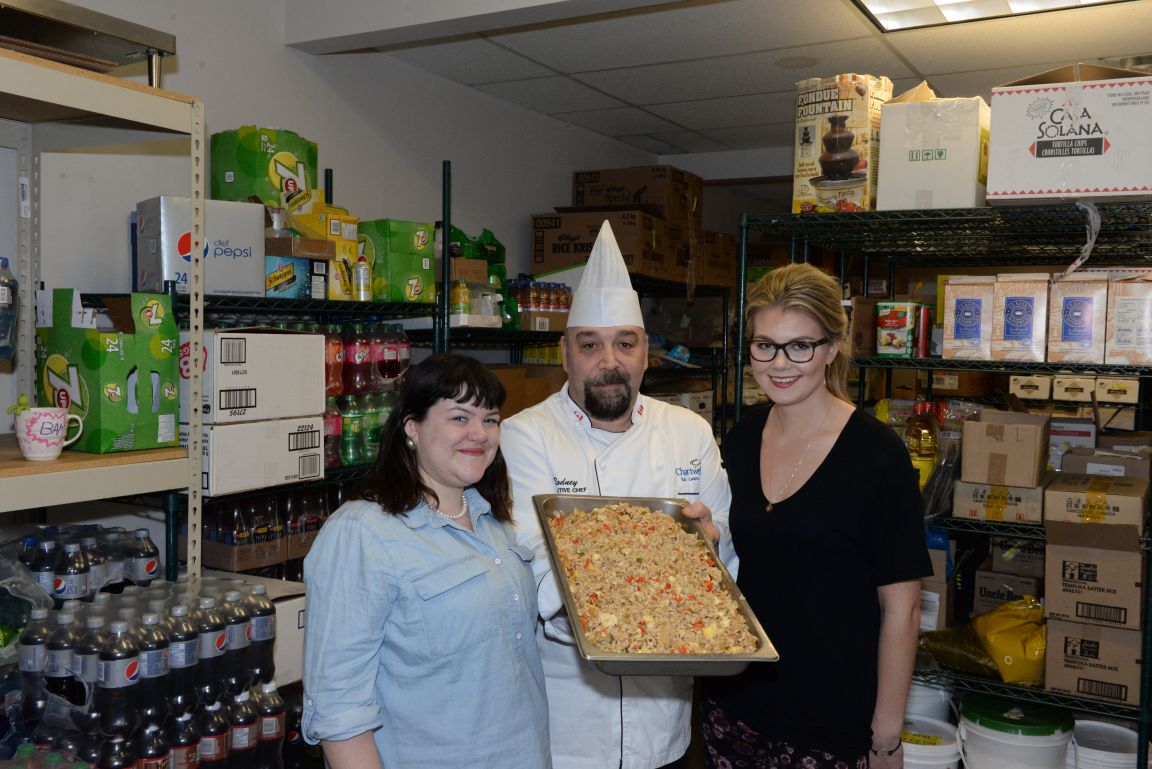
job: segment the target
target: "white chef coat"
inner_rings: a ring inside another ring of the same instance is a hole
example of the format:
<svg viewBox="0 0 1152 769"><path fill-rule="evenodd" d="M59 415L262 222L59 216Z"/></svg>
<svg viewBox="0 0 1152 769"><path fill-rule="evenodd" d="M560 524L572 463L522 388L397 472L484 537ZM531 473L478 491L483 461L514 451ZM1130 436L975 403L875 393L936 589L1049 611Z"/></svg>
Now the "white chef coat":
<svg viewBox="0 0 1152 769"><path fill-rule="evenodd" d="M686 752L691 736L691 678L649 676L608 676L580 658L571 640L559 590L532 501L533 494L560 493L617 496L678 497L707 504L721 538L718 554L734 575L737 565L728 526L731 492L709 424L694 412L640 395L632 413L632 426L621 434L594 429L585 413L570 399L567 383L559 393L503 422L501 444L512 482L514 519L519 543L536 550L533 568L539 588L538 597L541 621L536 630L547 684L553 769L653 769L677 760Z"/></svg>

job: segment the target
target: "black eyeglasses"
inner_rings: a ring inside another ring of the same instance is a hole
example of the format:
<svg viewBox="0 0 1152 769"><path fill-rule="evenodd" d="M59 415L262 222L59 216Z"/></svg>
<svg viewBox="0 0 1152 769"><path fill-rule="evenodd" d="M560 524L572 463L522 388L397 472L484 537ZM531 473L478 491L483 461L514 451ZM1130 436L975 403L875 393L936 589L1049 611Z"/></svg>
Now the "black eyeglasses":
<svg viewBox="0 0 1152 769"><path fill-rule="evenodd" d="M749 352L752 359L764 363L773 361L779 351L783 350L787 358L794 363L806 363L811 361L814 357L818 347L831 342L829 338L825 337L815 341L795 340L781 344L774 343L759 339L750 340Z"/></svg>

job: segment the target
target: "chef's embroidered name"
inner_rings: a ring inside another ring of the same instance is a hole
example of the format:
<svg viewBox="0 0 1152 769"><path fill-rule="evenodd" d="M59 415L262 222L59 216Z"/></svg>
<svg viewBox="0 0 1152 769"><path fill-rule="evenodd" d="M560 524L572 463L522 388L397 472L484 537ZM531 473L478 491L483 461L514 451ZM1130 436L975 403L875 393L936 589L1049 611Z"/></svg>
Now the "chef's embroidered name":
<svg viewBox="0 0 1152 769"><path fill-rule="evenodd" d="M579 485L577 481L572 479L562 479L554 477L554 483L557 493L566 494L581 494L586 493L588 487Z"/></svg>

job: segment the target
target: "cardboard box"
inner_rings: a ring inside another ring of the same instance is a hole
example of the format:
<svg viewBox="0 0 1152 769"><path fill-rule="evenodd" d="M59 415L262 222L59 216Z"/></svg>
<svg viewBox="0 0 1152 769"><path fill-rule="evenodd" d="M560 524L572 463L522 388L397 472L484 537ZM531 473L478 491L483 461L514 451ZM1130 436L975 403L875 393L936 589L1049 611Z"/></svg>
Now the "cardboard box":
<svg viewBox="0 0 1152 769"><path fill-rule="evenodd" d="M861 356L870 357L876 355L876 300L860 296L855 296L845 303L849 314L849 338L852 357Z"/></svg>
<svg viewBox="0 0 1152 769"><path fill-rule="evenodd" d="M798 213L875 210L880 147L881 105L892 97L892 82L886 77L850 73L798 81L797 86L792 212Z"/></svg>
<svg viewBox="0 0 1152 769"><path fill-rule="evenodd" d="M956 480L953 489L953 517L995 521L1040 523L1043 519L1044 484L1033 487L1016 487Z"/></svg>
<svg viewBox="0 0 1152 769"><path fill-rule="evenodd" d="M107 297L103 313L83 308L78 290L64 288L37 292L36 400L38 406L64 406L84 420L83 433L72 448L81 451L103 453L176 446L179 387L179 348L178 331L169 295L133 293L125 297ZM99 314L101 327L110 322L110 330L97 330Z"/></svg>
<svg viewBox="0 0 1152 769"><path fill-rule="evenodd" d="M1069 376L1055 375L1053 378L1052 399L1058 401L1064 401L1084 403L1091 403L1095 387L1095 376Z"/></svg>
<svg viewBox="0 0 1152 769"><path fill-rule="evenodd" d="M374 301L388 302L433 303L435 299L435 227L432 223L390 219L379 219L359 222L359 248L372 266L372 292Z"/></svg>
<svg viewBox="0 0 1152 769"><path fill-rule="evenodd" d="M1114 477L1134 477L1147 479L1152 478L1152 449L1146 449L1136 452L1125 452L1083 448L1074 448L1063 456L1062 471L1087 475L1100 475Z"/></svg>
<svg viewBox="0 0 1152 769"><path fill-rule="evenodd" d="M1002 604L1028 595L1036 597L1040 596L1041 581L1035 578L995 572L990 569L978 569L975 573L972 615L984 614Z"/></svg>
<svg viewBox="0 0 1152 769"><path fill-rule="evenodd" d="M1144 128L1152 121L1152 78L1145 73L1077 63L1041 73L992 89L992 130L987 197L990 202L1036 202L1078 198L1130 200L1152 194L1152 155Z"/></svg>
<svg viewBox="0 0 1152 769"><path fill-rule="evenodd" d="M930 373L933 396L958 397L975 397L986 396L998 391L1002 392L1002 385L997 375L985 372L969 371L934 371Z"/></svg>
<svg viewBox="0 0 1152 769"><path fill-rule="evenodd" d="M989 566L992 571L1003 574L1011 574L1042 579L1044 575L1045 544L1042 540L1004 536L991 536L990 541L990 551Z"/></svg>
<svg viewBox="0 0 1152 769"><path fill-rule="evenodd" d="M1105 363L1117 365L1152 365L1152 276L1146 276L1112 279L1109 284L1106 340L1105 345Z"/></svg>
<svg viewBox="0 0 1152 769"><path fill-rule="evenodd" d="M914 340L916 329L918 304L913 302L881 302L876 303L876 355L880 357L912 357L914 349Z"/></svg>
<svg viewBox="0 0 1152 769"><path fill-rule="evenodd" d="M221 577L241 577L247 584L262 584L266 586L268 598L273 602L275 608L276 638L274 650L275 677L278 685L282 686L302 680L304 631L306 618L305 584L301 582L273 579L244 574L208 571L206 575Z"/></svg>
<svg viewBox="0 0 1152 769"><path fill-rule="evenodd" d="M1094 448L1096 441L1096 424L1094 420L1077 417L1062 417L1052 416L1049 422L1049 449L1047 462L1049 470L1062 470L1062 456L1073 448L1079 447L1086 448Z"/></svg>
<svg viewBox="0 0 1152 769"><path fill-rule="evenodd" d="M321 416L214 425L204 425L202 447L203 458L202 491L208 496L227 494L308 480L318 480L324 478L323 455L323 420ZM180 428L180 444L186 447L188 440L188 424L181 423ZM260 462L254 462L253 457L259 457Z"/></svg>
<svg viewBox="0 0 1152 769"><path fill-rule="evenodd" d="M1047 540L1045 572L1046 597L1044 614L1049 618L1136 630L1142 627L1144 555L1139 547L1138 528L1133 526L1052 521L1046 524Z"/></svg>
<svg viewBox="0 0 1152 769"><path fill-rule="evenodd" d="M650 397L667 403L685 408L696 413L711 424L713 413L713 393L709 391L700 391L698 392L666 393L649 393Z"/></svg>
<svg viewBox="0 0 1152 769"><path fill-rule="evenodd" d="M890 397L894 399L911 400L922 399L926 394L930 379L929 372L921 370L901 368L888 370Z"/></svg>
<svg viewBox="0 0 1152 769"><path fill-rule="evenodd" d="M1104 356L1108 299L1108 281L1104 275L1091 273L1073 273L1052 283L1050 287L1047 362L1104 363Z"/></svg>
<svg viewBox="0 0 1152 769"><path fill-rule="evenodd" d="M739 240L728 234L705 230L703 248L695 257L695 273L697 285L728 287L735 287L739 279Z"/></svg>
<svg viewBox="0 0 1152 769"><path fill-rule="evenodd" d="M991 112L982 98L937 98L925 82L887 102L881 108L879 175L877 191L877 210L887 210L981 207L985 205Z"/></svg>
<svg viewBox="0 0 1152 769"><path fill-rule="evenodd" d="M1136 406L1111 406L1097 405L1093 406L1081 406L1081 416L1094 419L1098 429L1134 430L1136 425Z"/></svg>
<svg viewBox="0 0 1152 769"><path fill-rule="evenodd" d="M1005 273L997 276L994 293L994 307L992 319L992 360L1002 360L1044 362L1045 358L1045 349L1048 315L1048 288L1049 276L1045 273Z"/></svg>
<svg viewBox="0 0 1152 769"><path fill-rule="evenodd" d="M266 237L264 241L265 245L264 251L266 256L303 257L319 260L330 260L336 258L336 247L335 242L327 239L296 237Z"/></svg>
<svg viewBox="0 0 1152 769"><path fill-rule="evenodd" d="M204 368L201 383L203 398L202 417L205 424L259 421L312 415L323 412L325 404L324 338L322 334L237 329L233 330L205 330L204 335ZM181 376L186 376L189 348L187 332L181 332ZM188 387L180 387L180 408L181 422L189 419Z"/></svg>
<svg viewBox="0 0 1152 769"><path fill-rule="evenodd" d="M668 253L663 221L643 211L614 211L542 214L532 216L533 235L531 272L535 274L556 270L586 262L604 221L609 221L630 274L670 280L674 256Z"/></svg>
<svg viewBox="0 0 1152 769"><path fill-rule="evenodd" d="M953 616L952 583L922 579L921 583L920 604L920 630L924 632L944 629L953 623Z"/></svg>
<svg viewBox="0 0 1152 769"><path fill-rule="evenodd" d="M1095 392L1095 398L1098 403L1137 404L1139 400L1140 383L1138 379L1128 378L1098 377L1096 381Z"/></svg>
<svg viewBox="0 0 1152 769"><path fill-rule="evenodd" d="M962 480L971 483L991 484L1022 487L1035 487L1040 485L1046 466L1046 459L1049 449L1049 420L1047 416L984 410L978 418L966 420L963 425L962 454Z"/></svg>
<svg viewBox="0 0 1152 769"><path fill-rule="evenodd" d="M520 329L528 331L562 331L566 328L569 311L540 311L534 310L521 312L519 315Z"/></svg>
<svg viewBox="0 0 1152 769"><path fill-rule="evenodd" d="M244 545L234 545L204 540L201 544L201 560L204 567L228 571L245 571L278 565L288 559L288 547L286 538L282 537L271 541ZM187 543L184 535L180 535L177 547L186 559Z"/></svg>
<svg viewBox="0 0 1152 769"><path fill-rule="evenodd" d="M1012 375L1010 378L1009 393L1025 400L1049 400L1052 392L1052 377L1048 375Z"/></svg>
<svg viewBox="0 0 1152 769"><path fill-rule="evenodd" d="M328 261L303 257L277 256L266 255L264 271L264 295L270 298L326 300L328 287Z"/></svg>
<svg viewBox="0 0 1152 769"><path fill-rule="evenodd" d="M670 223L688 228L690 238L704 233L703 218L703 181L700 176L668 165L655 165L605 169L575 172L573 178L572 205L576 207L596 208L615 207L634 207L647 210Z"/></svg>
<svg viewBox="0 0 1152 769"><path fill-rule="evenodd" d="M451 257L451 283L462 280L468 282L487 284L488 280L488 263L481 259L458 257ZM435 263L436 281L442 280L441 260L437 259Z"/></svg>
<svg viewBox="0 0 1152 769"><path fill-rule="evenodd" d="M1119 451L1137 451L1142 448L1152 447L1152 432L1144 431L1136 431L1132 432L1114 433L1102 432L1097 436L1097 448Z"/></svg>
<svg viewBox="0 0 1152 769"><path fill-rule="evenodd" d="M1097 523L1138 527L1143 525L1149 482L1147 478L1132 476L1103 476L1061 472L1045 490L1045 522Z"/></svg>
<svg viewBox="0 0 1152 769"><path fill-rule="evenodd" d="M1045 671L1045 689L1053 692L1135 706L1139 704L1141 665L1141 634L1136 631L1103 627L1061 620L1050 619L1047 623L1047 641Z"/></svg>
<svg viewBox="0 0 1152 769"><path fill-rule="evenodd" d="M257 204L208 200L205 207L204 264L204 293L243 296L264 296L264 207ZM175 281L178 294L188 294L188 273L191 261L191 199L181 197L161 196L140 202L136 206L136 244L133 256L133 282L135 291L163 293L165 281Z"/></svg>
<svg viewBox="0 0 1152 769"><path fill-rule="evenodd" d="M298 207L314 196L318 184L317 167L317 144L291 131L253 126L243 126L238 129L214 133L210 137L210 169L211 197L217 200L248 201L251 196L256 196L267 206Z"/></svg>
<svg viewBox="0 0 1152 769"><path fill-rule="evenodd" d="M991 353L994 299L996 280L994 276L952 276L944 282L943 343L943 357L947 359L991 360Z"/></svg>

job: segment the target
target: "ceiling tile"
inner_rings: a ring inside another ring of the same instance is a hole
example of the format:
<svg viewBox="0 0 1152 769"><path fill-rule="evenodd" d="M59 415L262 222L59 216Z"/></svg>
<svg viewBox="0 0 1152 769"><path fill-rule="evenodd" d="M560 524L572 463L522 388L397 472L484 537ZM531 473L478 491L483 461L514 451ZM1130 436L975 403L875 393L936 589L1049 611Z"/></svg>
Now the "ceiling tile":
<svg viewBox="0 0 1152 769"><path fill-rule="evenodd" d="M639 134L628 136L616 136L618 140L657 155L668 154L680 154L688 150L684 147L667 141L650 134Z"/></svg>
<svg viewBox="0 0 1152 769"><path fill-rule="evenodd" d="M623 108L576 112L555 115L555 117L596 132L611 136L622 136L635 134L665 132L681 128L638 108Z"/></svg>
<svg viewBox="0 0 1152 769"><path fill-rule="evenodd" d="M605 109L626 106L622 102L566 77L555 76L549 77L489 84L476 86L476 90L519 105L528 109L546 114L574 112Z"/></svg>
<svg viewBox="0 0 1152 769"><path fill-rule="evenodd" d="M782 68L774 63L789 53L776 51L689 62L680 62L626 69L578 74L575 78L625 101L643 105L794 90L797 80L846 72L860 72L887 76L894 79L915 75L879 41L868 38L789 50L813 58L814 65L797 69Z"/></svg>
<svg viewBox="0 0 1152 769"><path fill-rule="evenodd" d="M485 40L477 38L454 42L387 51L386 55L449 79L469 85L507 80L539 77L554 74L551 70Z"/></svg>
<svg viewBox="0 0 1152 769"><path fill-rule="evenodd" d="M1008 83L1045 70L1060 66L1066 62L1050 62L1039 64L1007 68L955 73L929 76L929 82L939 97L962 97L981 96L986 102L990 102L992 87Z"/></svg>
<svg viewBox="0 0 1152 769"><path fill-rule="evenodd" d="M550 67L566 73L600 69L624 67L804 45L871 35L875 30L859 11L843 0L805 0L801 2L767 2L763 0L726 0L693 4L655 12L639 12L606 19L491 36L494 41Z"/></svg>
<svg viewBox="0 0 1152 769"><path fill-rule="evenodd" d="M676 132L652 134L657 138L679 147L686 152L708 152L732 149L731 147L694 131L680 131Z"/></svg>
<svg viewBox="0 0 1152 769"><path fill-rule="evenodd" d="M792 122L795 114L795 90L785 92L714 99L706 99L667 104L655 105L646 108L653 113L693 130L757 125L772 122Z"/></svg>
<svg viewBox="0 0 1152 769"><path fill-rule="evenodd" d="M757 149L767 147L793 147L794 123L789 123L717 129L699 132L714 140L734 149Z"/></svg>

